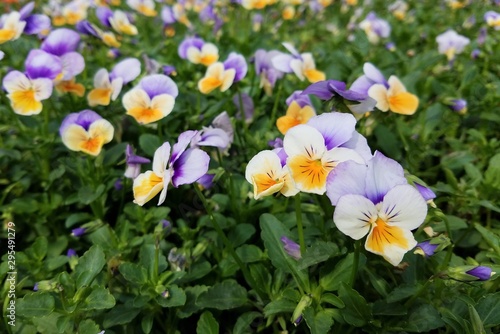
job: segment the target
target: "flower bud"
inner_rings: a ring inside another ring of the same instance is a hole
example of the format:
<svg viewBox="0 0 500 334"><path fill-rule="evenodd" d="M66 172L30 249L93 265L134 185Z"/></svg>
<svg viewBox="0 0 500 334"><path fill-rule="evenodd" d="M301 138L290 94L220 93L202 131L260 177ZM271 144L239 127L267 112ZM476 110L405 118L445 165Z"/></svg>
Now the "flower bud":
<svg viewBox="0 0 500 334"><path fill-rule="evenodd" d="M480 266L469 265L465 266L456 267L448 269L447 274L450 278L460 281L464 282L475 281L485 281L490 279L495 273L491 268L484 266Z"/></svg>
<svg viewBox="0 0 500 334"><path fill-rule="evenodd" d="M305 308L306 308L311 304L312 300L311 296L307 295L304 295L299 302L296 307L292 315L291 321L296 327L300 323L303 317L302 315Z"/></svg>
<svg viewBox="0 0 500 334"><path fill-rule="evenodd" d="M301 257L300 246L296 243L285 236L282 236L280 240L283 244L284 249L286 253L292 257L297 260L301 259Z"/></svg>

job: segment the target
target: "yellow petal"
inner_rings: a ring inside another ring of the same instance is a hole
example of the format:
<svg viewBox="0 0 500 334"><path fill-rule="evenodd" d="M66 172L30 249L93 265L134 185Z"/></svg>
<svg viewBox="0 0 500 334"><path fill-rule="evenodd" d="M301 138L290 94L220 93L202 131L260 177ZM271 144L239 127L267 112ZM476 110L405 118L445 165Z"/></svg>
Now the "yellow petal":
<svg viewBox="0 0 500 334"><path fill-rule="evenodd" d="M154 197L164 188L163 179L155 174L153 171L148 171L139 175L134 181L133 186L134 202L139 205L142 206Z"/></svg>
<svg viewBox="0 0 500 334"><path fill-rule="evenodd" d="M390 110L395 113L407 115L411 115L415 113L417 109L419 104L419 98L412 94L407 92L404 92L399 94L392 96L388 98Z"/></svg>
<svg viewBox="0 0 500 334"><path fill-rule="evenodd" d="M208 54L201 56L199 59L199 63L204 64L202 65L208 66L212 64L217 61L219 57L218 54Z"/></svg>
<svg viewBox="0 0 500 334"><path fill-rule="evenodd" d="M284 135L286 134L289 129L302 123L298 120L298 119L291 116L286 115L286 116L279 117L276 122L276 125L279 131Z"/></svg>
<svg viewBox="0 0 500 334"><path fill-rule="evenodd" d="M62 93L70 93L74 94L79 97L83 97L84 93L85 93L85 89L83 85L79 83L75 83L75 81L74 80L71 80L67 81L62 81L60 82L55 86L58 91Z"/></svg>
<svg viewBox="0 0 500 334"><path fill-rule="evenodd" d="M299 189L307 192L320 193L324 193L324 189L326 185L326 180L329 173L335 166L326 162L324 165L320 159L314 160L310 159L306 156L298 155L288 159L287 164L290 170L293 179Z"/></svg>
<svg viewBox="0 0 500 334"><path fill-rule="evenodd" d="M265 174L258 174L253 176L254 196L255 199L259 199L259 198L273 194L279 191L283 187L284 181L275 179L271 177L269 173Z"/></svg>
<svg viewBox="0 0 500 334"><path fill-rule="evenodd" d="M222 81L215 77L209 77L211 76L203 78L199 81L198 86L200 92L204 94L208 94L214 90L222 85Z"/></svg>
<svg viewBox="0 0 500 334"><path fill-rule="evenodd" d="M35 95L35 91L31 89L27 90L21 91L15 91L8 95L11 101L11 105L13 109L16 114L25 115L25 116L39 114L42 110L42 103L36 100Z"/></svg>
<svg viewBox="0 0 500 334"><path fill-rule="evenodd" d="M126 114L132 116L138 123L143 124L148 124L159 120L163 118L164 116L161 110L160 109L147 107L148 108L139 107L135 107L130 109L128 109Z"/></svg>
<svg viewBox="0 0 500 334"><path fill-rule="evenodd" d="M14 30L8 29L0 29L0 44L4 43L11 40L15 37L16 32Z"/></svg>
<svg viewBox="0 0 500 334"><path fill-rule="evenodd" d="M382 219L378 218L374 224L375 225L372 230L367 239L365 245L366 249L373 252L377 254L384 254L387 246L396 246L404 249L408 249L409 244L402 229L398 227L389 225Z"/></svg>
<svg viewBox="0 0 500 334"><path fill-rule="evenodd" d="M310 81L308 82L314 83L320 81L324 81L326 78L326 76L324 72L319 71L315 69L309 69L304 71L304 76Z"/></svg>
<svg viewBox="0 0 500 334"><path fill-rule="evenodd" d="M90 92L87 97L89 105L91 106L95 106L100 105L105 106L109 105L111 97L112 92L110 88L96 88L91 91Z"/></svg>

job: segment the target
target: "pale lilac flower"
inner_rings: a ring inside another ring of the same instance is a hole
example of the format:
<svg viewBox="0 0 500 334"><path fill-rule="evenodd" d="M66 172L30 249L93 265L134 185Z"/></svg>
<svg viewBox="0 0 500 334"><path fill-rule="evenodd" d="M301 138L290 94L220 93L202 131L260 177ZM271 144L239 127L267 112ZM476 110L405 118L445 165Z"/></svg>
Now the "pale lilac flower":
<svg viewBox="0 0 500 334"><path fill-rule="evenodd" d="M436 41L438 44L438 53L446 55L449 61L453 61L456 55L462 53L466 46L470 43L470 39L461 35L450 29L444 33L441 34L436 37Z"/></svg>
<svg viewBox="0 0 500 334"><path fill-rule="evenodd" d="M397 266L402 260L405 253L417 245L411 230L415 229L423 223L427 213L427 205L421 194L413 187L407 184L403 169L397 162L384 156L381 152L376 152L373 158L364 165L351 161L340 163L328 177L327 186L327 194L335 208L333 219L338 229L343 233L356 240L368 235L364 246L368 251L382 256L393 265Z"/></svg>
<svg viewBox="0 0 500 334"><path fill-rule="evenodd" d="M240 54L233 52L231 52L228 57L223 63L225 72L226 71L231 69L235 69L235 74L234 78L233 83L240 81L246 76L248 69L248 67L245 58Z"/></svg>
<svg viewBox="0 0 500 334"><path fill-rule="evenodd" d="M210 43L206 43L203 39L196 37L188 37L179 45L178 52L179 56L183 59L187 59L194 64L202 64L208 66L216 62L219 57L219 53L218 49L214 44Z"/></svg>
<svg viewBox="0 0 500 334"><path fill-rule="evenodd" d="M140 156L135 155L133 151L133 147L131 145L127 145L126 150L126 162L127 166L125 171L124 176L131 179L135 179L140 173L141 164L146 164L152 162L148 159Z"/></svg>
<svg viewBox="0 0 500 334"><path fill-rule="evenodd" d="M176 74L176 68L174 66L170 65L164 65L162 68L163 74L168 75L166 76L171 76L171 75L175 76Z"/></svg>
<svg viewBox="0 0 500 334"><path fill-rule="evenodd" d="M246 93L240 93L239 95L238 93L233 96L232 100L236 107L238 111L236 114L236 118L239 119L242 117L241 111L243 110L244 117L246 122L250 122L252 119L254 112L254 106L253 99ZM241 107L240 103L240 94L241 94L242 105Z"/></svg>
<svg viewBox="0 0 500 334"><path fill-rule="evenodd" d="M493 27L494 27L495 30L500 30L500 14L494 11L489 11L484 14L484 19L488 25L488 26Z"/></svg>
<svg viewBox="0 0 500 334"><path fill-rule="evenodd" d="M283 43L283 45L291 54L280 53L282 54L273 57L271 61L274 67L280 71L286 73L293 73L302 81L305 79L312 83L324 80L326 79L325 73L316 69L316 65L312 53L299 53L291 43Z"/></svg>
<svg viewBox="0 0 500 334"><path fill-rule="evenodd" d="M277 80L283 77L284 73L274 67L272 62L272 58L281 54L280 52L275 50L268 51L260 49L256 51L254 56L255 60L255 67L256 75L260 76L260 81L259 88L263 88L267 95L272 95L272 91L274 87Z"/></svg>
<svg viewBox="0 0 500 334"><path fill-rule="evenodd" d="M198 178L197 183L205 189L210 189L213 185L213 180L215 176L215 174L208 174L208 173L204 175L199 179Z"/></svg>
<svg viewBox="0 0 500 334"><path fill-rule="evenodd" d="M104 6L101 6L97 7L96 12L95 11L96 16L102 25L108 28L111 28L110 18L114 17L113 16L113 11L108 7Z"/></svg>
<svg viewBox="0 0 500 334"><path fill-rule="evenodd" d="M224 111L216 117L212 123L210 127L205 127L200 131L198 131L191 141L191 147L208 146L216 147L223 150L228 149L232 142L233 142L234 130L228 114Z"/></svg>
<svg viewBox="0 0 500 334"><path fill-rule="evenodd" d="M364 20L360 22L359 27L364 30L370 43L375 44L379 42L380 38L388 38L390 34L391 30L389 23L385 20L378 18L374 12L370 12Z"/></svg>
<svg viewBox="0 0 500 334"><path fill-rule="evenodd" d="M32 35L41 33L50 30L51 26L50 18L46 15L42 14L31 14L35 6L35 2L30 2L23 6L19 12L20 14L20 21L25 21L26 23L23 33L28 35Z"/></svg>
<svg viewBox="0 0 500 334"><path fill-rule="evenodd" d="M365 63L363 66L363 70L364 74L360 77L355 80L351 86L350 90L363 94L368 94L370 87L376 84L381 84L388 88L389 88L389 84L379 69L370 63Z"/></svg>

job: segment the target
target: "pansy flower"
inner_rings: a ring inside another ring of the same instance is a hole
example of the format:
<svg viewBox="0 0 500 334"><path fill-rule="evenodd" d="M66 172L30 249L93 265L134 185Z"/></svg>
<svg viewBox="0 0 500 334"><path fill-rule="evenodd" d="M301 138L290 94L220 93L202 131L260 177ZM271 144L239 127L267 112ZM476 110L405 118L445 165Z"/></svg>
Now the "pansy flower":
<svg viewBox="0 0 500 334"><path fill-rule="evenodd" d="M218 48L214 44L210 43L206 43L200 38L194 37L190 37L185 39L179 46L178 51L179 56L183 59L187 59L194 64L200 64L208 66L214 63L219 59Z"/></svg>
<svg viewBox="0 0 500 334"><path fill-rule="evenodd" d="M382 84L378 84L372 85L368 91L368 95L376 101L376 107L380 110L384 112L389 110L395 113L406 115L411 115L415 113L419 104L419 100L417 96L408 92L402 82L395 76L391 76L388 81L389 88Z"/></svg>
<svg viewBox="0 0 500 334"><path fill-rule="evenodd" d="M397 1L390 5L388 9L398 20L404 20L406 16L409 7L407 3L405 1L401 0L397 0Z"/></svg>
<svg viewBox="0 0 500 334"><path fill-rule="evenodd" d="M417 243L411 231L417 228L423 223L427 213L427 204L418 191L413 187L407 184L402 167L395 161L384 156L380 152L376 152L373 158L365 164L359 164L354 161L341 162L328 177L327 186L327 194L335 208L333 219L338 229L357 241L367 235L365 247L368 251L382 256L392 265L397 266L402 260L405 253L415 247Z"/></svg>
<svg viewBox="0 0 500 334"><path fill-rule="evenodd" d="M47 99L51 96L53 88L53 80L61 74L62 69L62 65L59 58L41 50L32 50L29 54L25 62L25 73L20 72L15 70L8 73L3 80L3 86L7 93L13 109L16 114L28 116L39 114L42 110L42 105L41 101Z"/></svg>
<svg viewBox="0 0 500 334"><path fill-rule="evenodd" d="M295 186L293 181L290 175L289 170L286 166L282 165L280 157L274 151L268 150L264 150L255 155L249 162L246 168L245 177L248 182L253 185L253 194L255 199L259 199L273 194L279 192L288 197L297 194L299 190Z"/></svg>
<svg viewBox="0 0 500 334"><path fill-rule="evenodd" d="M292 55L283 53L272 58L272 63L275 68L285 73L293 73L302 81L305 79L312 83L324 80L326 77L324 73L316 69L314 59L311 53L304 53L300 54L290 43L282 43L285 47Z"/></svg>
<svg viewBox="0 0 500 334"><path fill-rule="evenodd" d="M126 2L128 6L140 13L146 16L153 17L157 15L157 13L155 9L155 4L153 0L127 0Z"/></svg>
<svg viewBox="0 0 500 334"><path fill-rule="evenodd" d="M201 79L198 83L199 90L204 94L208 94L218 87L222 93L225 91L234 83L243 79L247 72L248 68L245 59L240 55L232 52L224 63L216 62L208 67L204 78Z"/></svg>
<svg viewBox="0 0 500 334"><path fill-rule="evenodd" d="M438 44L438 52L447 56L448 61L453 61L456 55L462 53L466 46L470 43L470 39L461 35L460 35L451 29L441 34L436 37L436 41Z"/></svg>
<svg viewBox="0 0 500 334"><path fill-rule="evenodd" d="M90 7L90 2L85 0L74 0L63 6L62 11L62 16L65 24L74 25L78 23L78 22L87 18L87 12L89 5ZM53 23L57 26L58 24Z"/></svg>
<svg viewBox="0 0 500 334"><path fill-rule="evenodd" d="M312 102L307 94L303 94L303 90L297 90L292 93L286 100L286 104L289 106L294 101L298 103L301 108L302 108L307 105L308 105L312 106Z"/></svg>
<svg viewBox="0 0 500 334"><path fill-rule="evenodd" d="M71 113L65 117L60 127L59 132L63 142L66 147L73 151L80 151L95 156L99 155L103 145L109 142L113 139L114 129L110 122L104 119L94 111L90 110L84 110L77 113Z"/></svg>
<svg viewBox="0 0 500 334"><path fill-rule="evenodd" d="M123 97L123 105L127 111L127 114L133 117L139 124L148 124L159 120L170 114L174 106L176 98L178 94L178 88L174 81L168 76L161 74L154 74L142 78L138 85L126 93Z"/></svg>
<svg viewBox="0 0 500 334"><path fill-rule="evenodd" d="M23 33L28 35L41 34L45 34L50 30L51 26L50 18L46 15L42 14L31 14L35 6L35 2L29 2L21 8L20 12L20 20L26 22Z"/></svg>
<svg viewBox="0 0 500 334"><path fill-rule="evenodd" d="M113 14L109 19L109 22L111 26L116 32L120 34L133 35L137 35L138 31L136 27L130 22L128 15L124 12L120 10L116 10Z"/></svg>
<svg viewBox="0 0 500 334"><path fill-rule="evenodd" d="M268 96L272 96L272 91L274 87L277 80L283 77L284 73L274 67L272 62L272 58L281 54L280 52L275 50L269 51L260 49L255 52L254 60L255 58L255 69L256 75L260 76L260 81L259 88L263 88L265 92Z"/></svg>
<svg viewBox="0 0 500 334"><path fill-rule="evenodd" d="M70 92L80 96L84 96L85 89L83 85L75 82L75 76L79 74L84 70L85 64L84 59L76 50L80 41L80 37L78 33L72 30L64 28L54 30L50 33L41 45L41 49L60 58L62 65L62 76L55 81L56 89L61 92Z"/></svg>
<svg viewBox="0 0 500 334"><path fill-rule="evenodd" d="M375 44L379 42L380 38L385 38L389 37L391 30L389 23L385 20L378 18L374 12L370 12L364 20L360 22L359 27L364 30L370 43Z"/></svg>
<svg viewBox="0 0 500 334"><path fill-rule="evenodd" d="M494 11L489 11L484 14L484 19L488 25L488 26L492 27L496 30L500 30L500 14Z"/></svg>
<svg viewBox="0 0 500 334"><path fill-rule="evenodd" d="M207 173L210 159L207 153L197 148L188 148L189 143L196 134L196 131L186 131L180 135L177 143L171 148L170 144L166 142L155 151L153 162L152 171L148 171L139 175L133 182L134 203L142 206L154 197L161 192L158 205L161 205L165 200L167 193L168 186L171 182L174 188L184 184L190 184L195 182Z"/></svg>
<svg viewBox="0 0 500 334"><path fill-rule="evenodd" d="M304 124L308 122L310 118L316 115L314 108L310 105L306 105L302 107L294 100L288 107L287 111L285 116L279 117L276 122L276 125L278 129L283 135L286 134L289 129L295 126L300 124Z"/></svg>
<svg viewBox="0 0 500 334"><path fill-rule="evenodd" d="M206 146L210 146L219 148L223 150L228 149L234 139L234 129L228 114L225 110L215 118L212 123L209 127L205 127L195 135L191 141L191 147Z"/></svg>
<svg viewBox="0 0 500 334"><path fill-rule="evenodd" d="M301 124L289 129L284 138L283 143L284 149L288 157L286 162L297 188L302 191L310 193L323 194L326 190L326 182L328 174L342 161L353 160L359 163L364 163L365 159L363 156L371 156L370 151L363 137L354 131L356 120L352 115L340 113L324 113L309 120L308 124Z"/></svg>
<svg viewBox="0 0 500 334"><path fill-rule="evenodd" d="M90 106L102 105L105 106L109 105L110 101L114 101L120 93L123 86L124 85L134 80L141 73L141 66L139 60L132 58L127 58L116 64L110 74L105 68L98 70L94 77L94 89L90 91L87 97Z"/></svg>
<svg viewBox="0 0 500 334"><path fill-rule="evenodd" d="M26 25L26 21L21 21L21 16L19 12L15 11L7 14L3 14L0 18L0 45L8 41L15 40L19 38L23 31Z"/></svg>

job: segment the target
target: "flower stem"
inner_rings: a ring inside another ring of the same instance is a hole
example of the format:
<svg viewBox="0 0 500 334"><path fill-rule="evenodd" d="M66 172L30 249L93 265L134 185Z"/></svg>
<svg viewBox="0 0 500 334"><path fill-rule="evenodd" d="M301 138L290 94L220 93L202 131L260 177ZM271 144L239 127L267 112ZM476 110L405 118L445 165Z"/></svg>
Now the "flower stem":
<svg viewBox="0 0 500 334"><path fill-rule="evenodd" d="M212 211L207 202L205 197L197 186L195 184L194 188L204 207L208 214L214 228L217 232L219 236L223 241L226 247L229 251L231 255L242 271L245 278L249 284L259 296L262 300L266 300L266 297L262 294L261 290L257 289L257 285L247 268L239 257L236 253L234 248L230 241L227 237L222 229L213 215Z"/></svg>
<svg viewBox="0 0 500 334"><path fill-rule="evenodd" d="M276 114L282 90L283 83L281 82L280 81L277 94L273 108L271 113L270 124L272 125L274 121L275 123Z"/></svg>
<svg viewBox="0 0 500 334"><path fill-rule="evenodd" d="M354 285L358 269L359 258L361 246L361 241L359 240L357 240L354 245L354 256L352 268L351 275L349 283L350 287L353 287Z"/></svg>
<svg viewBox="0 0 500 334"><path fill-rule="evenodd" d="M295 197L295 204L296 218L298 234L299 237L300 251L302 255L305 254L305 249L306 251L305 244L304 233L303 228L302 217L301 206L301 202L300 193L298 193Z"/></svg>

